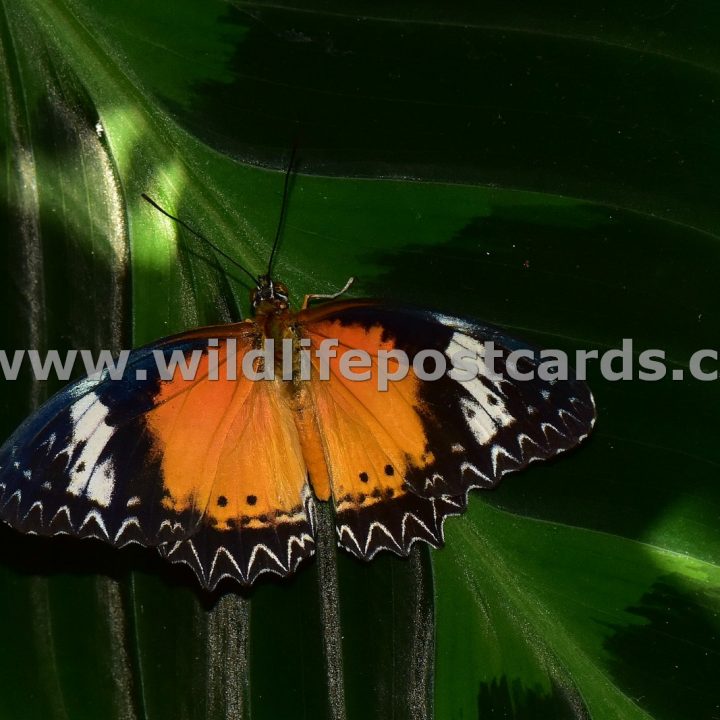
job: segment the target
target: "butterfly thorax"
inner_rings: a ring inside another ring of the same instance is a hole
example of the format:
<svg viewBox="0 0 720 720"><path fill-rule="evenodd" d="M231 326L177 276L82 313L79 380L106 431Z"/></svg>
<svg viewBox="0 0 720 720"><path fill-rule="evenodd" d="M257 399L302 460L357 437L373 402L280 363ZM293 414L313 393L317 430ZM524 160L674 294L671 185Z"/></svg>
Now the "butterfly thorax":
<svg viewBox="0 0 720 720"><path fill-rule="evenodd" d="M287 372L285 354L288 353L291 358L292 370L292 379L288 382L282 382L283 393L296 410L306 402L306 393L302 387L308 380L302 381L300 353L302 335L295 312L291 311L289 307L287 286L282 283L272 281L266 276L261 276L258 280L258 285L251 295L251 299L255 315L253 321L259 331L256 342L256 347L261 347L267 339L273 340L275 363L275 378L285 377ZM288 340L291 344L288 348Z"/></svg>

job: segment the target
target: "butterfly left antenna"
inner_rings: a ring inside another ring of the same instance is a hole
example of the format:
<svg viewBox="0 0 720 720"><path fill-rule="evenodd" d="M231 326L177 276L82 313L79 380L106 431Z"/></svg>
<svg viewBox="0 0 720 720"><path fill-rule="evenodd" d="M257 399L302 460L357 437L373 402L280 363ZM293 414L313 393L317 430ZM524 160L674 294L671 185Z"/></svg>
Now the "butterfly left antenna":
<svg viewBox="0 0 720 720"><path fill-rule="evenodd" d="M244 272L251 278L254 287L258 286L257 278L248 270L242 265L207 238L195 230L185 221L171 214L163 208L145 193L141 193L141 197L157 210L167 217L178 223L196 237L206 243L216 252Z"/></svg>
<svg viewBox="0 0 720 720"><path fill-rule="evenodd" d="M290 158L285 175L283 193L279 220L268 265L267 277L270 278L272 270L274 259L280 240L282 230L284 225L291 177L294 167L296 158L298 143L297 138L293 145Z"/></svg>

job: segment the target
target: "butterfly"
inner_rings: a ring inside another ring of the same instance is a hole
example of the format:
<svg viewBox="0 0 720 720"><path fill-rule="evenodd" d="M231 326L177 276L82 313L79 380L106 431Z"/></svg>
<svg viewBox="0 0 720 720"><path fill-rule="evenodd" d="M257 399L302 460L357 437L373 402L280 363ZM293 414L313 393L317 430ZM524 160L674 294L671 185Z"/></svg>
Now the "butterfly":
<svg viewBox="0 0 720 720"><path fill-rule="evenodd" d="M490 325L378 301L336 299L317 305L318 296L309 296L297 312L290 309L288 288L267 274L254 278L253 316L241 322L195 329L131 351L122 378L113 379L108 372L70 384L26 420L0 449L0 518L21 532L98 538L119 548L132 543L156 547L169 562L189 564L203 587L212 590L226 576L247 586L266 573L288 576L315 551L316 502L332 502L338 545L364 561L383 549L406 557L415 541L441 547L445 518L464 512L470 488L493 489L505 474L574 447L589 433L595 420L595 404L588 386L577 379L516 381L505 372L510 353L521 348L527 352L517 367L530 372L540 364L540 353ZM492 341L498 352L494 375L479 369L472 381L459 381L449 374L426 380L414 367L382 391L373 380L348 379L341 370L345 354L365 351L372 371L378 371L382 354L401 349L410 359L429 349L449 358L460 349L481 354L486 341ZM244 362L255 371L264 370L260 352L268 338L290 347L291 378L260 379L235 372ZM323 379L313 352L332 339L336 352ZM186 378L179 365L168 375L166 362L177 356L197 359L193 376ZM309 376L297 379L302 350L310 354Z"/></svg>

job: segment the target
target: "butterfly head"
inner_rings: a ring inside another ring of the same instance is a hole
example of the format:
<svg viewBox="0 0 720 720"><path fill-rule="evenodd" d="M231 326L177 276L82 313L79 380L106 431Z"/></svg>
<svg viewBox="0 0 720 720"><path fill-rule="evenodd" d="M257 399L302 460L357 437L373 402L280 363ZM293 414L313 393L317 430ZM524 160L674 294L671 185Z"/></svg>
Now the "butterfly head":
<svg viewBox="0 0 720 720"><path fill-rule="evenodd" d="M269 275L260 275L257 280L257 284L251 294L251 301L253 309L257 312L283 311L288 309L289 305L289 292L287 286L281 282L273 281Z"/></svg>

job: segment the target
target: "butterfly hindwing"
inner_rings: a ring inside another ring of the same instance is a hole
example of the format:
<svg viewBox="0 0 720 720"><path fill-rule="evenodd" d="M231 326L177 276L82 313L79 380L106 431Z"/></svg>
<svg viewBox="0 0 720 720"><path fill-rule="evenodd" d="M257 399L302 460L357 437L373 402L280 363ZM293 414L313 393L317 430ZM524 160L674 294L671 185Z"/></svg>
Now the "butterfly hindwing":
<svg viewBox="0 0 720 720"><path fill-rule="evenodd" d="M405 555L415 540L424 540L435 546L441 545L444 518L464 511L469 488L493 488L506 472L523 468L533 460L548 458L577 444L587 435L595 419L594 401L586 384L576 380L544 380L520 381L510 378L505 364L511 351L521 349L531 354L517 363L520 372L537 371L540 352L508 337L495 328L437 314L355 300L310 310L300 314L304 329L316 350L325 338L339 338L337 357L330 361L331 375L328 383L313 383L314 401L322 432L337 518L337 531L340 544L357 556L368 560L381 548ZM500 354L495 363L493 378L478 361L476 378L462 383L447 373L434 380L420 380L411 368L403 380L388 383L387 391L377 391L378 350L402 350L412 360L418 352L432 350L444 355L451 369L451 359L460 349L482 358L485 341L492 341ZM340 356L355 349L364 349L372 356L371 381L348 381L340 371Z"/></svg>
<svg viewBox="0 0 720 720"><path fill-rule="evenodd" d="M235 382L199 382L188 392L177 394L169 387L168 397L149 414L149 423L154 429L163 455L168 501L182 514L189 505L202 518L200 530L177 542L160 545L160 551L170 561L188 563L210 588L226 575L250 584L264 571L284 576L293 572L301 560L314 552L314 504L307 478L307 471L290 403L286 399L282 381L252 381L239 376ZM224 408L222 413L213 412L217 406Z"/></svg>
<svg viewBox="0 0 720 720"><path fill-rule="evenodd" d="M335 366L330 381L313 383L312 392L315 409L319 420L336 514L338 537L340 544L360 558L369 559L380 549L386 548L405 555L414 540L422 539L436 546L440 544L442 535L441 522L443 516L453 510L460 513L460 508L453 499L427 497L406 491L404 479L408 470L407 456L422 433L422 427L414 407L405 400L399 386L391 386L387 394L379 394L370 383L351 383L338 374ZM458 502L464 506L464 495Z"/></svg>
<svg viewBox="0 0 720 720"><path fill-rule="evenodd" d="M253 322L202 329L132 352L122 379L85 379L61 391L25 422L0 449L0 517L21 531L49 535L60 533L96 537L119 547L132 542L155 546L171 561L189 563L204 586L213 588L226 574L248 585L261 573L290 574L303 557L313 554L314 515L307 474L291 413L278 383L227 380L221 371L218 380L208 380L208 338L220 339L217 355L220 368L227 360L228 340L233 339L237 360L261 341L262 334ZM168 379L160 379L157 354L168 360L174 352L182 355L190 366L196 354L198 362L193 380L185 380L177 367Z"/></svg>

